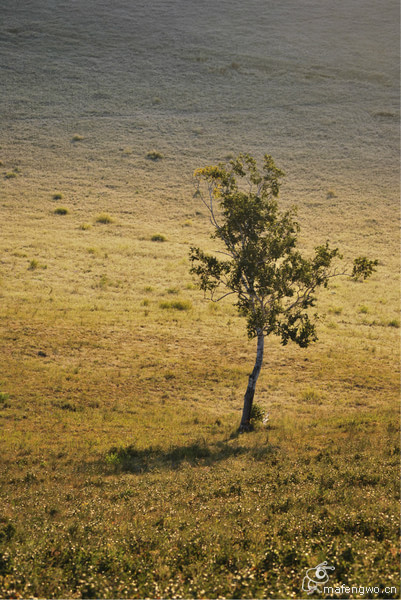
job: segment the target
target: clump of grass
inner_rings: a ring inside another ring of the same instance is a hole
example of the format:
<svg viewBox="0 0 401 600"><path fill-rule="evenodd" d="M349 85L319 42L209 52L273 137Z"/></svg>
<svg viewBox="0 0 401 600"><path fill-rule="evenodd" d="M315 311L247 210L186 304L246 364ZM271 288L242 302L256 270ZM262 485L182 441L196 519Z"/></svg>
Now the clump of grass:
<svg viewBox="0 0 401 600"><path fill-rule="evenodd" d="M149 160L156 161L160 160L164 158L164 155L158 151L152 150L153 151L149 151L146 155L146 158Z"/></svg>
<svg viewBox="0 0 401 600"><path fill-rule="evenodd" d="M142 306L149 306L150 302L149 299L146 298L141 302Z"/></svg>
<svg viewBox="0 0 401 600"><path fill-rule="evenodd" d="M104 289L108 287L111 283L110 279L104 274L103 273L100 277L98 284L98 286L100 289Z"/></svg>
<svg viewBox="0 0 401 600"><path fill-rule="evenodd" d="M100 213L96 218L96 223L105 224L110 224L114 222L114 220L112 216L107 213Z"/></svg>
<svg viewBox="0 0 401 600"><path fill-rule="evenodd" d="M359 313L366 314L369 312L369 308L365 305L361 305L359 308Z"/></svg>
<svg viewBox="0 0 401 600"><path fill-rule="evenodd" d="M186 227L192 227L193 223L192 220L188 219L189 220L184 221L183 226Z"/></svg>
<svg viewBox="0 0 401 600"><path fill-rule="evenodd" d="M0 405L2 405L4 406L9 398L9 394L4 392L0 392Z"/></svg>
<svg viewBox="0 0 401 600"><path fill-rule="evenodd" d="M341 315L343 310L343 307L337 306L333 306L329 308L329 313L336 315Z"/></svg>
<svg viewBox="0 0 401 600"><path fill-rule="evenodd" d="M326 196L327 199L332 199L337 197L337 195L334 190L328 190Z"/></svg>
<svg viewBox="0 0 401 600"><path fill-rule="evenodd" d="M68 401L66 401L61 403L60 402L59 407L60 409L72 412L77 412L77 406L74 404Z"/></svg>
<svg viewBox="0 0 401 600"><path fill-rule="evenodd" d="M179 289L178 287L171 287L167 289L167 293L170 294L178 294L180 290Z"/></svg>
<svg viewBox="0 0 401 600"><path fill-rule="evenodd" d="M166 237L164 235L160 234L156 234L151 237L151 241L156 242L164 242L166 241Z"/></svg>
<svg viewBox="0 0 401 600"><path fill-rule="evenodd" d="M61 200L63 198L63 194L61 193L56 193L54 194L53 195L53 200Z"/></svg>
<svg viewBox="0 0 401 600"><path fill-rule="evenodd" d="M69 213L69 210L65 207L58 207L54 210L54 214L59 215L65 215Z"/></svg>
<svg viewBox="0 0 401 600"><path fill-rule="evenodd" d="M79 134L74 134L72 138L73 143L74 142L78 142L84 140L84 136L83 136Z"/></svg>
<svg viewBox="0 0 401 600"><path fill-rule="evenodd" d="M79 229L85 231L90 229L91 227L91 225L87 223L84 223L79 226Z"/></svg>
<svg viewBox="0 0 401 600"><path fill-rule="evenodd" d="M29 270L35 270L39 267L39 263L36 259L32 259L29 264L28 269Z"/></svg>
<svg viewBox="0 0 401 600"><path fill-rule="evenodd" d="M6 178L4 179L12 179L17 177L17 173L13 172L7 172L4 177Z"/></svg>
<svg viewBox="0 0 401 600"><path fill-rule="evenodd" d="M171 301L164 301L160 303L160 308L165 309L170 309L182 311L187 311L191 309L192 305L190 301L184 300L175 300Z"/></svg>
<svg viewBox="0 0 401 600"><path fill-rule="evenodd" d="M301 398L304 402L308 402L314 404L321 404L322 402L322 394L314 388L312 387L308 387L308 388L304 390L301 396Z"/></svg>
<svg viewBox="0 0 401 600"><path fill-rule="evenodd" d="M171 371L167 371L164 375L164 378L167 380L171 380L176 378L176 374Z"/></svg>
<svg viewBox="0 0 401 600"><path fill-rule="evenodd" d="M389 327L400 328L400 323L399 319L393 319L389 321L388 324Z"/></svg>
<svg viewBox="0 0 401 600"><path fill-rule="evenodd" d="M47 269L47 265L40 264L37 259L32 259L29 264L28 269L32 271L37 269L39 268L43 269Z"/></svg>

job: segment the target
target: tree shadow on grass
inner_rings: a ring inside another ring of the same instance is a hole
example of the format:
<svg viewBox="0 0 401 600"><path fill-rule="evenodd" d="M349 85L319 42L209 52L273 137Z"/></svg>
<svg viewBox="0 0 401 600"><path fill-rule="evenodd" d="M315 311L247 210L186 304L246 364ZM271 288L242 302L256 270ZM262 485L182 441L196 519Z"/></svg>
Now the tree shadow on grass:
<svg viewBox="0 0 401 600"><path fill-rule="evenodd" d="M103 464L113 472L138 473L144 473L161 469L177 470L185 464L193 466L206 465L212 465L232 457L248 454L253 460L263 460L274 455L276 450L271 444L255 447L234 446L222 441L209 445L204 441L196 441L184 446L174 446L167 450L152 446L145 449L137 449L133 444L126 447L113 447L108 451L103 460Z"/></svg>

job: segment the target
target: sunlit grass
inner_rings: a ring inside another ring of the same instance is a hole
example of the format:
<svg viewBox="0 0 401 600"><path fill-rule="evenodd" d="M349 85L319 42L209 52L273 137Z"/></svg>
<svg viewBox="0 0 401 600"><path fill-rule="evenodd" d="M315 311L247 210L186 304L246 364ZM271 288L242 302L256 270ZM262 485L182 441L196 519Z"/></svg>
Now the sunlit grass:
<svg viewBox="0 0 401 600"><path fill-rule="evenodd" d="M378 272L363 285L342 279L319 294L319 342L304 350L268 338L263 369L257 386L256 401L269 420L256 423L255 431L245 437L236 435L245 385L254 362L255 342L247 339L245 328L229 298L217 303L206 302L189 274L188 246L199 243L208 251L215 248L200 201L184 183L174 200L158 171L167 161L155 165L140 158L153 173L149 183L165 193L134 194L134 189L104 187L105 180L88 181L85 171L80 187L65 174L47 175L46 190L39 178L24 184L22 176L11 183L4 202L0 248L2 253L0 319L2 350L0 357L0 422L2 426L2 450L0 458L0 595L6 597L256 597L298 598L305 570L326 559L337 567L332 582L370 585L380 577L386 585L398 585L398 500L399 288L395 277L398 248L394 234L380 243L390 224L379 204L372 209L378 230L368 238L355 240L355 229L345 230L343 219L320 212L308 226L306 248L323 241L328 230L343 241L347 255L367 253L382 260ZM61 188L71 207L67 218L55 218L52 191ZM347 218L358 217L361 206L349 204ZM127 180L132 171L120 171L111 185ZM95 223L100 214L112 215L113 223ZM180 172L176 172L176 188L181 188ZM75 144L76 153L86 144Z"/></svg>

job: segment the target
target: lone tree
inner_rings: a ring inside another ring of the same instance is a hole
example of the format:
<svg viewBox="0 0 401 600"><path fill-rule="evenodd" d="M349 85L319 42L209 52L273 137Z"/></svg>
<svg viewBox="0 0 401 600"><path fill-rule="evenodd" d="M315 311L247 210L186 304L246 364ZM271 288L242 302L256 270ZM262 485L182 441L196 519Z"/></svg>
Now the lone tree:
<svg viewBox="0 0 401 600"><path fill-rule="evenodd" d="M341 258L338 248L331 248L328 243L315 248L314 257L304 258L297 248L297 239L300 228L295 219L295 208L280 213L277 198L279 193L280 179L284 174L275 164L271 156L265 155L262 169L258 169L255 159L247 154L241 154L227 165L220 164L199 169L194 172L199 194L209 213L214 230L211 237L220 240L223 249L216 251L222 258L209 254L193 246L190 251L191 272L199 278L200 287L211 300L218 301L229 295L236 295L236 306L240 315L246 318L248 338L257 338L256 361L246 389L239 431L243 432L251 430L251 413L257 380L262 366L265 337L273 334L279 336L284 346L291 340L303 348L317 340L315 323L316 315L311 315L310 310L315 304L317 287L327 287L330 278L346 274L355 279L366 279L374 271L378 261L360 257L355 259L351 269L340 269L338 265Z"/></svg>

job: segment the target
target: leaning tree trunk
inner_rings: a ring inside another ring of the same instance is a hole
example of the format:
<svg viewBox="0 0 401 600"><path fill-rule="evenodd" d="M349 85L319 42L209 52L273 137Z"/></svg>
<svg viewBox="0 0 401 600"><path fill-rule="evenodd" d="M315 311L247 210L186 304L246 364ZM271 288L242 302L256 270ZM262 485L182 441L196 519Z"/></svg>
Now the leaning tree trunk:
<svg viewBox="0 0 401 600"><path fill-rule="evenodd" d="M252 427L250 422L251 418L251 413L257 380L261 370L263 360L264 344L264 337L263 332L258 332L257 343L257 352L255 364L252 372L249 376L248 384L244 399L242 418L239 428L239 433L250 431Z"/></svg>

